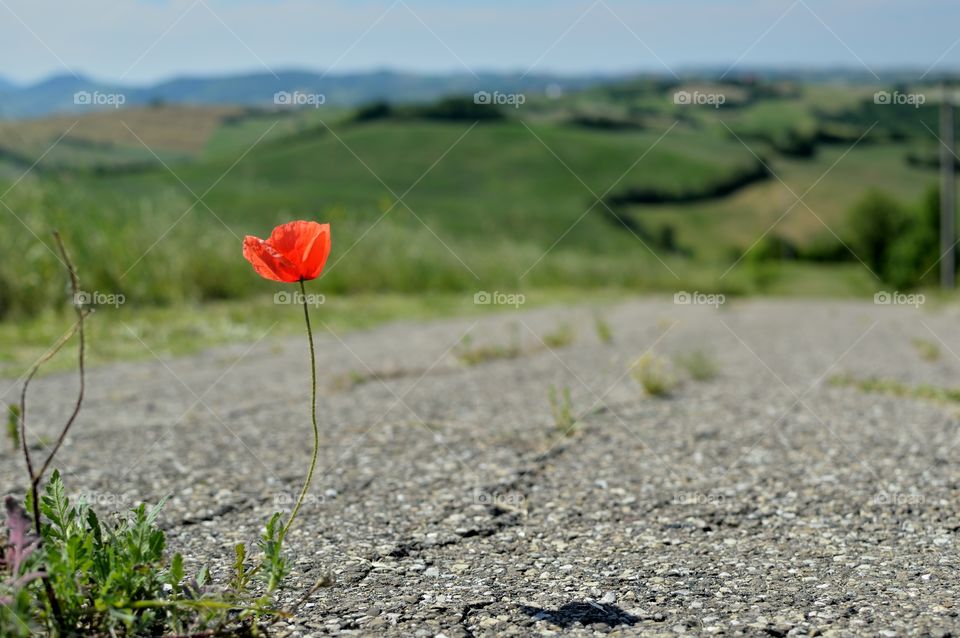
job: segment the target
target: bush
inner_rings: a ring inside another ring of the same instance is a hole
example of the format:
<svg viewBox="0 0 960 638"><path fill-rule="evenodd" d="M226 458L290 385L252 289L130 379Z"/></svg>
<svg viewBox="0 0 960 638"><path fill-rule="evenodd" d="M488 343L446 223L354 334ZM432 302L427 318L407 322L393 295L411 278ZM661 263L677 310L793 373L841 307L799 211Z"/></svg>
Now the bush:
<svg viewBox="0 0 960 638"><path fill-rule="evenodd" d="M758 242L748 254L750 259L756 261L795 260L798 256L798 248L792 241L784 237L775 234L771 234L766 236Z"/></svg>
<svg viewBox="0 0 960 638"><path fill-rule="evenodd" d="M885 271L889 262L893 244L909 226L909 215L900 203L886 194L879 191L870 191L853 209L850 215L850 227L852 234L852 248L860 258L880 276Z"/></svg>
<svg viewBox="0 0 960 638"><path fill-rule="evenodd" d="M918 210L912 211L887 195L876 191L870 193L851 211L850 226L853 235L851 241L854 252L885 282L899 288L911 288L923 283L923 279L930 276L939 257L940 214L939 191L934 188L927 193Z"/></svg>
<svg viewBox="0 0 960 638"><path fill-rule="evenodd" d="M799 248L798 260L822 263L846 262L854 259L847 245L831 233L824 233L814 238L808 243Z"/></svg>
<svg viewBox="0 0 960 638"><path fill-rule="evenodd" d="M504 119L503 112L496 106L488 104L477 104L473 97L468 97L456 97L444 98L433 104L411 109L411 115L415 117L434 120L463 121L474 122L478 120L499 120Z"/></svg>
<svg viewBox="0 0 960 638"><path fill-rule="evenodd" d="M478 104L472 96L454 96L440 99L432 103L403 106L396 106L384 101L376 102L360 107L353 116L353 123L364 123L387 119L424 119L429 120L474 122L480 120L492 121L506 119L499 106L488 104Z"/></svg>
<svg viewBox="0 0 960 638"><path fill-rule="evenodd" d="M920 285L926 277L936 277L935 266L939 257L940 214L939 193L938 189L932 189L927 195L915 220L903 234L894 238L886 266L883 271L879 273L884 280L900 288L907 288Z"/></svg>
<svg viewBox="0 0 960 638"><path fill-rule="evenodd" d="M367 122L385 119L394 116L394 108L387 102L383 101L380 101L359 107L353 118L355 122Z"/></svg>

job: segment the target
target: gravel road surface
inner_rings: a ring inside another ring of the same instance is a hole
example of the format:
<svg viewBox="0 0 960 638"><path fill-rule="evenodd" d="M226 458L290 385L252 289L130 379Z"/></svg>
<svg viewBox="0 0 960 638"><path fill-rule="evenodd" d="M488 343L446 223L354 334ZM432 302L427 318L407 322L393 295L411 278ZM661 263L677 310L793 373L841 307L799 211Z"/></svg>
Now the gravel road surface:
<svg viewBox="0 0 960 638"><path fill-rule="evenodd" d="M312 597L291 626L297 635L478 636L594 635L943 636L960 633L957 558L960 481L959 403L864 392L829 382L838 375L895 380L902 387L960 387L960 307L928 304L920 308L859 302L783 300L730 301L718 308L646 298L601 308L509 309L479 318L393 324L365 332L335 334L324 327L322 308L316 312L322 442L317 478L288 546L298 555L287 602L326 573L336 581ZM306 339L275 339L268 333L255 344L217 349L186 358L149 358L91 370L86 406L59 459L69 491L84 494L105 511L171 496L163 517L173 548L186 553L189 570L208 562L221 576L237 541L253 542L270 512L291 508L310 457ZM671 362L702 350L719 364L716 378L698 382L676 364L677 388L666 398L647 397L628 370L649 349ZM31 420L34 437L51 436L73 400L77 380L66 374L41 378L32 388ZM578 423L568 435L557 431L548 400L551 387L568 388ZM520 346L523 356L464 365L458 356L467 334L470 348ZM0 454L0 488L23 492L22 460L5 447ZM543 340L565 325L577 331L573 343L548 347ZM613 342L603 344L595 328L596 311L608 322ZM0 386L13 402L18 385L11 378Z"/></svg>

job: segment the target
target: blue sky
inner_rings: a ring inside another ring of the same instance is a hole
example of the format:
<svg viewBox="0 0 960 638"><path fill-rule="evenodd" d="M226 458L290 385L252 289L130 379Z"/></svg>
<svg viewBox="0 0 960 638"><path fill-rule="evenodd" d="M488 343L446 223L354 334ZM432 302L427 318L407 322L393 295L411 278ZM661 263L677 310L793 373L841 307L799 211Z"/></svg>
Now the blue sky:
<svg viewBox="0 0 960 638"><path fill-rule="evenodd" d="M446 0L0 0L0 76L23 83L70 72L139 85L175 76L306 68L339 73L380 68L433 72L504 70L569 73L679 70L693 66L842 66L876 71L892 67L912 67L922 71L960 68L960 2L949 0Z"/></svg>

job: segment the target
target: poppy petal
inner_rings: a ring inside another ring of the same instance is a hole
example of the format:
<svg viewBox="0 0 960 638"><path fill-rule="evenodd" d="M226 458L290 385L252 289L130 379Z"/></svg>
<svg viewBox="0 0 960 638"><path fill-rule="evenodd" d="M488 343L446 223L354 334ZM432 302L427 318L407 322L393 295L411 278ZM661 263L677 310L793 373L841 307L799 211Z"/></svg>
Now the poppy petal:
<svg viewBox="0 0 960 638"><path fill-rule="evenodd" d="M252 236L246 236L243 243L243 255L251 264L256 272L263 277L270 280L282 282L297 282L300 278L299 271L290 261L263 240Z"/></svg>
<svg viewBox="0 0 960 638"><path fill-rule="evenodd" d="M330 225L309 221L293 221L275 228L267 242L273 248L282 255L297 268L299 276L306 280L313 279L319 276L322 271L330 252L331 244Z"/></svg>

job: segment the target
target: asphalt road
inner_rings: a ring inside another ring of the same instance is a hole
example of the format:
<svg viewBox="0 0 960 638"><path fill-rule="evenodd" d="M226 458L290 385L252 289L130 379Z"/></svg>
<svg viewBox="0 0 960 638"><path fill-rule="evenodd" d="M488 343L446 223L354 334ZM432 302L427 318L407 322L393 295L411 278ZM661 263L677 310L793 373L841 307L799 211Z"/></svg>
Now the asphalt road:
<svg viewBox="0 0 960 638"><path fill-rule="evenodd" d="M287 602L325 573L337 582L314 595L291 625L297 635L494 636L557 635L946 635L957 632L960 438L957 403L865 392L829 383L835 375L896 380L901 388L960 386L960 308L821 301L736 301L717 308L638 299L599 310L610 327L612 343L599 340L592 308L508 310L482 318L394 324L366 332L333 335L316 312L322 439L318 476L288 545L297 557ZM221 576L237 541L253 542L270 512L291 507L310 457L307 358L304 340L276 340L268 333L256 344L220 349L190 357L119 364L92 370L85 408L58 461L70 492L84 494L102 510L115 510L172 495L163 518L173 548L186 552L189 570L207 562ZM68 374L44 377L32 387L32 434L50 437L73 397L76 380ZM629 373L632 362L649 349L671 363L679 382L668 398L648 397ZM557 430L548 399L551 387L568 388L578 423L568 435ZM520 346L522 356L464 365L457 355L467 334L471 348ZM0 455L0 488L23 492L21 459L6 448ZM718 365L717 377L696 382L676 361L701 350ZM548 347L543 340L566 324L576 331L573 343ZM17 385L11 379L0 387L12 402Z"/></svg>

